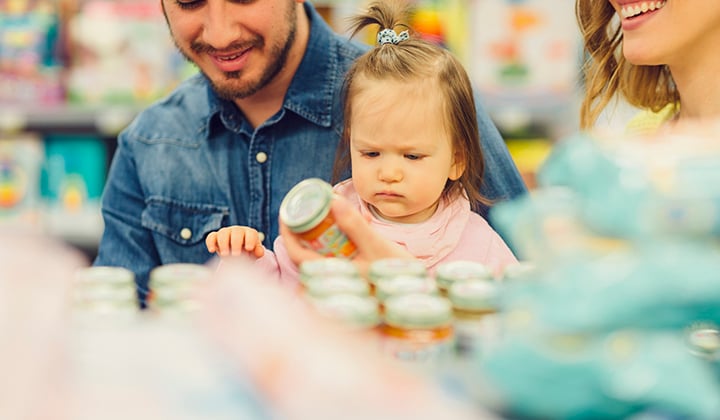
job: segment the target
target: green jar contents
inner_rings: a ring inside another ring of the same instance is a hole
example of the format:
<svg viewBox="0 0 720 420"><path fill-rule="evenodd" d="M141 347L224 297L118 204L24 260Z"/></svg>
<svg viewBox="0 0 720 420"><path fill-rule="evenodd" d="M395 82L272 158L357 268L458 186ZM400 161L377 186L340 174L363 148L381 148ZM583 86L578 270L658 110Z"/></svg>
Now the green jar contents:
<svg viewBox="0 0 720 420"><path fill-rule="evenodd" d="M399 360L434 365L447 362L452 359L453 351L454 332L451 305L448 299L440 296L424 294L408 294L391 297L385 303L385 319L381 327L383 352Z"/></svg>
<svg viewBox="0 0 720 420"><path fill-rule="evenodd" d="M453 311L455 331L455 354L461 358L474 358L481 354L482 349L490 348L499 340L500 330L499 316L497 315L498 307L498 289L496 283L491 280L475 280L471 281L459 282L452 285L448 292Z"/></svg>
<svg viewBox="0 0 720 420"><path fill-rule="evenodd" d="M333 257L305 261L299 266L300 275L300 282L303 287L312 279L318 279L332 277L353 277L360 278L359 270L350 260L343 258Z"/></svg>
<svg viewBox="0 0 720 420"><path fill-rule="evenodd" d="M371 293L375 293L377 284L381 279L397 277L403 275L421 277L426 277L428 273L424 263L421 260L411 259L389 258L375 261L371 263L368 269L368 276L371 289Z"/></svg>
<svg viewBox="0 0 720 420"><path fill-rule="evenodd" d="M359 277L333 276L322 278L313 278L307 281L305 285L305 292L308 296L316 298L321 298L333 295L344 294L363 296L369 296L370 292L368 283Z"/></svg>
<svg viewBox="0 0 720 420"><path fill-rule="evenodd" d="M452 284L463 281L482 280L486 280L491 279L493 275L490 269L486 266L478 262L470 261L461 260L444 263L437 266L435 277L439 289L443 295L447 296L449 290Z"/></svg>
<svg viewBox="0 0 720 420"><path fill-rule="evenodd" d="M192 311L197 308L197 303L193 297L193 290L199 282L208 281L212 275L212 270L205 265L186 263L173 263L154 268L150 273L149 286L151 294L148 300L148 305L151 310L164 313L183 313Z"/></svg>
<svg viewBox="0 0 720 420"><path fill-rule="evenodd" d="M345 294L339 294L324 297L311 299L311 303L320 314L329 318L339 321L352 330L376 330L380 324L380 316L376 299L370 296L365 296Z"/></svg>
<svg viewBox="0 0 720 420"><path fill-rule="evenodd" d="M320 178L310 178L300 182L289 191L282 201L279 210L279 218L287 226L289 230L296 234L304 245L316 251L322 255L327 256L352 258L356 252L356 247L337 226L333 215L330 209L333 195L332 186Z"/></svg>
<svg viewBox="0 0 720 420"><path fill-rule="evenodd" d="M75 272L73 288L73 310L84 313L91 313L97 315L106 315L133 316L139 312L134 272L121 267L101 266L81 268Z"/></svg>
<svg viewBox="0 0 720 420"><path fill-rule="evenodd" d="M431 278L423 276L405 275L400 275L393 277L381 278L376 285L375 295L377 298L380 306L381 312L384 311L384 304L390 297L411 294L423 294L438 295L438 289L435 280Z"/></svg>

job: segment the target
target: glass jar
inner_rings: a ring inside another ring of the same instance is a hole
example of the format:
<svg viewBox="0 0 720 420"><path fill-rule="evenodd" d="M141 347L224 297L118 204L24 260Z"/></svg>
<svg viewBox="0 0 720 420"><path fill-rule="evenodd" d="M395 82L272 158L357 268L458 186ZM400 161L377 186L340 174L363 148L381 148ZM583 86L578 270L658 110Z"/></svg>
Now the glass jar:
<svg viewBox="0 0 720 420"><path fill-rule="evenodd" d="M716 361L720 360L720 329L713 324L707 323L699 323L688 328L685 339L690 352L694 355L707 360Z"/></svg>
<svg viewBox="0 0 720 420"><path fill-rule="evenodd" d="M384 304L390 297L411 294L425 294L438 295L438 289L435 280L431 278L423 276L405 275L399 275L394 277L382 278L377 282L375 294L378 300L381 312L384 312Z"/></svg>
<svg viewBox="0 0 720 420"><path fill-rule="evenodd" d="M292 232L297 235L303 244L325 256L337 256L352 258L356 252L356 247L337 226L333 215L330 209L333 195L332 186L320 178L310 178L300 182L291 189L282 200L279 211L279 218L288 228Z"/></svg>
<svg viewBox="0 0 720 420"><path fill-rule="evenodd" d="M332 295L345 294L364 296L369 296L370 292L369 287L366 281L358 277L330 276L330 277L310 279L305 285L305 292L309 297L320 298L327 297Z"/></svg>
<svg viewBox="0 0 720 420"><path fill-rule="evenodd" d="M537 276L537 268L535 264L531 262L526 261L522 261L515 264L511 264L506 266L503 270L501 275L501 279L508 282L518 280L531 280Z"/></svg>
<svg viewBox="0 0 720 420"><path fill-rule="evenodd" d="M493 274L487 266L479 262L463 260L448 262L438 265L435 273L435 277L439 289L442 294L446 296L452 284L462 281L479 280L484 280L491 279Z"/></svg>
<svg viewBox="0 0 720 420"><path fill-rule="evenodd" d="M415 259L388 258L374 261L370 265L368 269L368 277L371 289L371 293L375 293L377 283L382 279L396 277L402 275L421 277L426 277L428 274L426 266L422 261Z"/></svg>
<svg viewBox="0 0 720 420"><path fill-rule="evenodd" d="M385 303L385 315L381 330L383 338L383 352L398 360L435 366L452 360L454 335L451 306L450 302L445 298L440 296L424 294L407 294L391 297Z"/></svg>
<svg viewBox="0 0 720 420"><path fill-rule="evenodd" d="M376 330L380 323L380 317L377 300L370 296L364 296L348 294L337 294L321 297L316 297L311 300L312 305L321 315L338 320L353 330Z"/></svg>
<svg viewBox="0 0 720 420"><path fill-rule="evenodd" d="M481 348L490 348L498 342L500 334L500 322L497 314L498 308L497 296L498 290L496 283L490 280L474 280L454 283L450 288L448 292L453 311L455 332L455 353L460 358L474 358L481 354Z"/></svg>
<svg viewBox="0 0 720 420"><path fill-rule="evenodd" d="M349 260L344 258L334 257L325 258L305 261L299 265L300 277L300 282L303 287L312 279L326 278L331 277L355 277L360 278L359 269Z"/></svg>
<svg viewBox="0 0 720 420"><path fill-rule="evenodd" d="M73 288L73 310L80 313L105 316L128 317L136 315L139 310L134 272L122 267L102 266L93 266L80 268L75 272Z"/></svg>
<svg viewBox="0 0 720 420"><path fill-rule="evenodd" d="M171 263L154 268L150 273L149 283L150 293L148 304L149 308L155 312L170 313L182 313L191 311L197 308L197 303L193 297L193 290L198 282L210 280L213 271L205 265L186 263Z"/></svg>

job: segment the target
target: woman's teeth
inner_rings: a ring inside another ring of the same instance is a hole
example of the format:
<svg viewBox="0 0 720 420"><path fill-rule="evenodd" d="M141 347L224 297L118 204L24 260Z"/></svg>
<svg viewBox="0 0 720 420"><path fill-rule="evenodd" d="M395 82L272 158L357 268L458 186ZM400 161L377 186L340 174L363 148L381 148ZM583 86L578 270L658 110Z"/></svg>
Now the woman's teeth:
<svg viewBox="0 0 720 420"><path fill-rule="evenodd" d="M638 3L631 5L627 5L622 7L620 14L622 18L628 18L636 16L649 11L653 11L661 8L666 5L666 0L662 0L660 1L653 1Z"/></svg>

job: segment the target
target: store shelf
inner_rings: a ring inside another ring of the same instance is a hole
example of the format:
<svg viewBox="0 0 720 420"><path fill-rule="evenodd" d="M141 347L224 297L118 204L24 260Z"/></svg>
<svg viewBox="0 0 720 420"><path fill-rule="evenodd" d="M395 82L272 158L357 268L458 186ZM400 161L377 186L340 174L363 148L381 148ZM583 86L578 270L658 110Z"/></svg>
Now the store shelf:
<svg viewBox="0 0 720 420"><path fill-rule="evenodd" d="M105 137L114 137L126 126L130 123L139 110L138 106L98 106L94 107L86 106L56 105L52 106L27 107L19 106L0 106L0 132L13 132L30 131L42 133L72 132L77 133L93 133Z"/></svg>

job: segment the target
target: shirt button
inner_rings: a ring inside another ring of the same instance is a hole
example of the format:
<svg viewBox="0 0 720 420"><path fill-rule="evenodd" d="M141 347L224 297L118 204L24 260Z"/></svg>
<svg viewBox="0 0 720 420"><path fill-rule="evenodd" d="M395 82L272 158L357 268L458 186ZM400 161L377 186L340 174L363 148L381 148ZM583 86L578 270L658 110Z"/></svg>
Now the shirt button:
<svg viewBox="0 0 720 420"><path fill-rule="evenodd" d="M183 228L180 232L180 234L181 238L187 240L191 238L192 236L192 231L188 228Z"/></svg>
<svg viewBox="0 0 720 420"><path fill-rule="evenodd" d="M257 162L262 163L266 162L268 157L266 153L264 152L260 152L256 154L256 158Z"/></svg>
<svg viewBox="0 0 720 420"><path fill-rule="evenodd" d="M265 234L261 232L258 232L258 235L260 242L264 242L265 238Z"/></svg>

